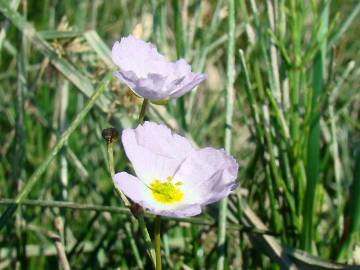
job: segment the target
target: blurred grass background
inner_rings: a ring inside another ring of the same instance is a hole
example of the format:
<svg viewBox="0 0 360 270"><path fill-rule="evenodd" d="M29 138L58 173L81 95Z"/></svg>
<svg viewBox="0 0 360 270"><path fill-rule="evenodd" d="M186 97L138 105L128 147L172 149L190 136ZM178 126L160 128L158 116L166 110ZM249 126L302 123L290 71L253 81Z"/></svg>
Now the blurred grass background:
<svg viewBox="0 0 360 270"><path fill-rule="evenodd" d="M185 134L200 146L225 147L240 163L239 178L240 188L225 202L207 208L202 216L183 220L166 219L162 224L163 260L165 269L300 269L360 269L346 264L360 264L360 129L359 64L360 48L359 29L360 2L356 0L339 1L253 0L206 1L192 0L110 1L100 0L64 1L0 0L1 25L0 38L0 187L0 269L129 269L152 269L138 225L133 223L114 191L109 173L106 143L101 136L102 129L112 126L118 129L135 126L142 100L132 95L125 85L115 79L107 86L105 76L114 69L110 56L111 45L122 36L130 34L156 44L160 52L173 60L184 56L192 65L194 71L207 73L209 77L205 84L184 97L165 106L151 105L145 118L158 122L164 122L178 132ZM115 171L130 170L120 144L115 146ZM12 216L6 208L20 202L20 206ZM104 89L105 93L88 101L93 92ZM150 233L152 229L152 216L146 218Z"/></svg>

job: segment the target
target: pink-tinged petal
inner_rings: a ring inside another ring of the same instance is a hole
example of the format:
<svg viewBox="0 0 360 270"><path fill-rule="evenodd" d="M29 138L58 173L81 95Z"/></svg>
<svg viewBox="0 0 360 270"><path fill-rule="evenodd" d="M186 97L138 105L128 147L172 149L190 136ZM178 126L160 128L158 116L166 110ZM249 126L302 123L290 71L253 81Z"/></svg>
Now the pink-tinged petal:
<svg viewBox="0 0 360 270"><path fill-rule="evenodd" d="M160 55L157 50L152 44L136 38L131 35L127 37L123 37L120 42L115 43L112 48L112 58L113 62L121 68L121 70L128 71L132 71L136 74L138 78L146 78L148 73L154 70L148 63L150 62L156 62L156 68L162 71L164 71L165 68L163 64L166 60L164 56Z"/></svg>
<svg viewBox="0 0 360 270"><path fill-rule="evenodd" d="M194 88L207 78L207 75L205 74L195 73L191 73L183 80L181 84L177 86L177 88L172 91L170 95L171 98L176 98L181 96L192 90Z"/></svg>
<svg viewBox="0 0 360 270"><path fill-rule="evenodd" d="M140 205L144 208L148 209L152 213L158 215L165 216L178 217L193 216L197 215L201 213L201 209L200 205L194 204L184 204L182 203L166 204L158 202L153 198L151 194L151 190L139 179L125 172L116 173L113 179L116 188L123 193L132 201Z"/></svg>
<svg viewBox="0 0 360 270"><path fill-rule="evenodd" d="M162 89L165 83L165 78L160 75L156 74L152 74L150 73L146 79L137 79L135 74L131 71L118 71L113 74L121 80L136 94L145 98L152 100L160 100L168 97L168 94L159 90ZM152 90L156 88L157 90Z"/></svg>
<svg viewBox="0 0 360 270"><path fill-rule="evenodd" d="M113 73L113 74L122 81L130 88L134 91L133 89L136 87L138 79L137 79L135 74L131 71L117 71Z"/></svg>
<svg viewBox="0 0 360 270"><path fill-rule="evenodd" d="M123 193L134 202L139 203L139 204L146 199L149 195L148 187L143 183L142 184L141 180L125 172L121 172L114 175L113 180L116 188Z"/></svg>
<svg viewBox="0 0 360 270"><path fill-rule="evenodd" d="M147 209L152 213L156 215L172 217L186 217L195 216L201 214L202 210L201 211L201 206L197 204L186 205L182 205L175 207L171 209L167 208L163 209L160 207L155 207L150 204L145 203L143 202L144 203L143 207Z"/></svg>
<svg viewBox="0 0 360 270"><path fill-rule="evenodd" d="M120 42L116 42L113 46L112 51L112 59L115 64L119 66L119 71L114 75L130 87L134 92L143 97L152 100L156 100L167 99L171 97L179 97L192 89L207 78L205 74L191 73L191 67L183 58L173 62L168 61L165 57L158 53L157 49L150 43L137 39L130 35L121 39Z"/></svg>
<svg viewBox="0 0 360 270"><path fill-rule="evenodd" d="M158 74L149 73L147 78L139 80L137 85L135 86L133 90L139 95L145 98L152 100L159 100L164 99L168 97L168 94L162 90L164 86L166 79L166 78Z"/></svg>
<svg viewBox="0 0 360 270"><path fill-rule="evenodd" d="M190 73L191 73L191 66L187 63L185 59L182 58L174 62L172 62L173 72L172 72L175 77L181 77L185 76Z"/></svg>
<svg viewBox="0 0 360 270"><path fill-rule="evenodd" d="M127 129L122 132L122 141L127 156L131 162L138 177L147 184L155 179L157 179L164 181L168 177L173 175L183 161L193 149L189 141L185 138L176 134L173 134L168 127L151 122L145 122L144 124L140 125L135 129Z"/></svg>
<svg viewBox="0 0 360 270"><path fill-rule="evenodd" d="M179 168L174 177L175 181L182 181L184 190L188 190L188 193L192 193L192 202L203 205L215 202L227 196L236 186L236 179L238 171L238 165L234 158L226 153L224 150L218 150L211 148L204 148L196 151L192 151Z"/></svg>

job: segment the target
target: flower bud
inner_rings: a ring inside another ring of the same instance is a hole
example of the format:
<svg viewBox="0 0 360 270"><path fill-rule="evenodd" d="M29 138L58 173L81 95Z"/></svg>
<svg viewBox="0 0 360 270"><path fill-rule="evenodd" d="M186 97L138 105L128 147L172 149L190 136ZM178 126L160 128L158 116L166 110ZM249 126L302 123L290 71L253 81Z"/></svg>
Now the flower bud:
<svg viewBox="0 0 360 270"><path fill-rule="evenodd" d="M117 141L119 136L118 131L114 128L110 127L112 128L107 128L102 131L102 136L107 142L108 143L112 143Z"/></svg>

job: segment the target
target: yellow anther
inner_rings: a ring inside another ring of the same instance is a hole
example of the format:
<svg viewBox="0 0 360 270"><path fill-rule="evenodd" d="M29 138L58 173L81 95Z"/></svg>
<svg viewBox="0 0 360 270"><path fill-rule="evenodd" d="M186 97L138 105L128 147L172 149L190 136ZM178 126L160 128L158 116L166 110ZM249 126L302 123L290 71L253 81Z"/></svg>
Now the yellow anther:
<svg viewBox="0 0 360 270"><path fill-rule="evenodd" d="M169 176L170 177L167 177L166 181L162 182L160 180L156 179L150 184L150 188L152 192L153 197L159 202L164 203L172 203L179 202L183 199L184 195L182 191L177 187L182 184L182 182L178 182L174 184L172 183L173 177Z"/></svg>

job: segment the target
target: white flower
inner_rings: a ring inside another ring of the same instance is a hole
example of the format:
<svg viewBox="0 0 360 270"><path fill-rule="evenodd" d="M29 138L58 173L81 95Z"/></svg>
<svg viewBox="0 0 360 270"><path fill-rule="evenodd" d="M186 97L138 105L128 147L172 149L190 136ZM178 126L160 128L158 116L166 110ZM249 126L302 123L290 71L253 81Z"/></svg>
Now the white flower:
<svg viewBox="0 0 360 270"><path fill-rule="evenodd" d="M236 180L238 169L238 165L234 158L227 154L222 150L217 150L213 148L194 149L186 138L173 133L166 126L146 121L143 125L139 125L136 129L125 129L122 134L122 141L127 156L131 162L136 173L137 177L124 172L117 173L114 177L115 186L133 201L139 204L153 213L158 215L179 217L184 216L193 216L201 213L201 206L215 202L227 196L236 186Z"/></svg>
<svg viewBox="0 0 360 270"><path fill-rule="evenodd" d="M135 38L131 34L127 37L123 37L120 41L115 42L112 48L112 60L120 68L119 71L115 72L115 76L121 80L126 84L138 95L151 100L161 100L171 98L176 98L181 96L188 92L207 78L207 75L199 73L192 73L190 65L183 59L178 60L174 62L169 62L163 55L159 54L156 48L151 44Z"/></svg>

